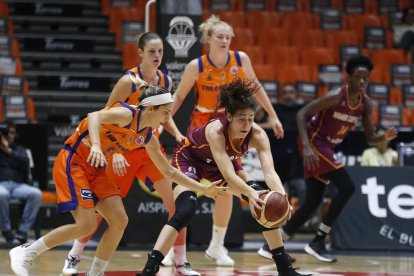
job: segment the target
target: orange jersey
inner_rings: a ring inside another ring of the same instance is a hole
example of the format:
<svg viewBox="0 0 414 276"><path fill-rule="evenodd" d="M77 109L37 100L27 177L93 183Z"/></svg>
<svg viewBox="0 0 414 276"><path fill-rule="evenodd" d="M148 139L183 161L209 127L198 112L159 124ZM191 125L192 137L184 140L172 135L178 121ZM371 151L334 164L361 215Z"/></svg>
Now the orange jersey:
<svg viewBox="0 0 414 276"><path fill-rule="evenodd" d="M106 124L101 126L100 131L101 149L107 160L109 161L114 153L124 153L138 148L145 147L145 145L150 139L152 135L152 128L147 127L143 129L139 129L139 121L141 110L128 105L122 102L117 102L108 108L118 107L122 106L129 109L133 114L133 118L130 124L125 127L118 127L114 125ZM92 144L89 135L87 117L81 121L81 122L74 133L65 141L65 146L69 147L86 161Z"/></svg>
<svg viewBox="0 0 414 276"><path fill-rule="evenodd" d="M211 112L215 110L219 101L220 90L222 86L230 83L236 78L243 79L245 75L242 66L241 59L237 51L228 51L228 63L222 68L217 68L210 59L208 54L198 57L198 61L199 77L195 84L196 100L196 109L202 112Z"/></svg>
<svg viewBox="0 0 414 276"><path fill-rule="evenodd" d="M156 85L166 88L168 90L170 85L169 82L168 75L160 70L157 70L158 82ZM132 105L136 105L138 104L139 96L139 92L138 92L135 84L133 82L132 86L131 93L129 97L126 101L126 103ZM134 77L138 75L140 79L144 79L141 70L140 66L139 65L136 67L132 68L125 73L130 75Z"/></svg>
<svg viewBox="0 0 414 276"><path fill-rule="evenodd" d="M105 168L95 168L89 165L86 161L90 151L91 143L89 135L87 117L79 125L74 133L65 142L64 148L59 153L55 161L53 169L53 178L55 183L57 194L57 208L58 212L67 212L75 210L79 206L86 208L93 208L97 200L120 194L118 185L108 176ZM117 102L108 108L122 106L129 109L133 114L133 119L129 125L122 128L111 125L103 125L100 129L101 149L110 163L113 153L124 153L129 152L135 149L143 148L152 136L152 129L147 127L142 129L139 128L139 122L141 110L128 105L122 102ZM146 155L142 155L142 159L146 160Z"/></svg>

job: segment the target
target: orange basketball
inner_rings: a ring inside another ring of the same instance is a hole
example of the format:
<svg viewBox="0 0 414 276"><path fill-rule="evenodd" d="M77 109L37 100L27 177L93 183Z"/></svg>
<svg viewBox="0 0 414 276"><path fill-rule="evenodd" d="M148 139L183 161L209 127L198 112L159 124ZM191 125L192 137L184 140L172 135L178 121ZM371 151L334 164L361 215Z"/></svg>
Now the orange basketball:
<svg viewBox="0 0 414 276"><path fill-rule="evenodd" d="M261 194L260 197L264 202L264 206L261 210L255 209L255 211L258 217L257 221L262 225L267 228L275 228L283 224L289 217L290 209L288 200L287 195L283 195L275 191L268 191L268 192Z"/></svg>

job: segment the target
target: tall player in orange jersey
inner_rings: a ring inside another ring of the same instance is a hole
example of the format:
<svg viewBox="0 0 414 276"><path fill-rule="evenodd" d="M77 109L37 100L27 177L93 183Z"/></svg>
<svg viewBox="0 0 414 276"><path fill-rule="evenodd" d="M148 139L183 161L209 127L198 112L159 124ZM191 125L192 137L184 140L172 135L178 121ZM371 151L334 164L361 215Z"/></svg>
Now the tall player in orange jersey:
<svg viewBox="0 0 414 276"><path fill-rule="evenodd" d="M26 244L10 249L11 267L15 274L21 276L27 276L33 261L40 254L56 246L71 240L85 236L95 230L97 225L95 209L104 217L108 225L97 247L95 257L87 274L91 276L104 275L107 266L118 245L128 221L117 184L108 176L106 167L107 163L112 163L112 167L116 175L120 176L125 175L128 164L122 153L144 147L150 157L164 176L189 188L199 190L209 196L213 197L219 194L220 189L213 184L208 187L193 180L171 166L161 149L158 139L151 131L171 118L171 111L172 95L168 90L157 86L145 86L140 101L140 107L129 105L123 102L118 102L108 108L90 113L79 125L73 134L66 140L63 148L59 153L55 161L53 169L53 178L56 186L57 196L57 212L71 212L75 222L61 226L51 231L30 245ZM144 166L145 160L140 159L136 161Z"/></svg>
<svg viewBox="0 0 414 276"><path fill-rule="evenodd" d="M107 107L117 101L124 101L129 104L138 104L139 92L131 78L132 76L133 81L137 77L145 81L150 84L161 86L171 91L172 87L172 81L170 76L158 69L161 63L163 56L163 42L159 35L150 31L141 35L138 40L138 52L141 58L141 63L137 66L127 71L125 75L121 77L113 89L107 103ZM157 190L171 217L175 211L175 207L170 180L165 178L158 170L145 151L140 150L139 154L135 151L125 153L124 156L130 165L125 176L119 177L113 174L112 170L108 170L110 174L121 187L121 196L125 197L129 191L135 177L144 183L146 183L151 191ZM76 274L79 263L85 247L93 234L75 241L69 253L62 270L64 275L69 275ZM180 249L177 258L176 268L178 272L188 275L199 275L199 273L193 270L186 258L185 242L186 234L185 228L179 235L175 244ZM164 127L179 141L184 138L175 126L171 119ZM142 155L146 156L144 166L137 164L136 159ZM103 219L98 213L97 218L99 224ZM158 130L154 134L159 135Z"/></svg>
<svg viewBox="0 0 414 276"><path fill-rule="evenodd" d="M231 26L214 15L200 25L199 29L202 35L201 42L209 45L209 52L205 55L199 57L191 61L186 67L174 96L175 100L173 107L172 114L174 115L181 105L187 95L194 86L196 94L196 105L191 118L191 124L188 130L205 124L210 120L214 110L218 104L219 96L221 87L229 83L236 78L254 80L261 87L255 95L257 101L269 115L269 119L276 137L283 138L284 132L282 126L275 112L265 91L258 81L252 67L250 59L245 52L229 51L230 43L234 34ZM217 265L223 266L234 266L234 261L227 255L227 249L223 246L224 240L231 214L232 208L232 196L229 192L227 196L217 198L215 202L215 208L213 214L213 224L212 239L205 255L207 258L215 260Z"/></svg>

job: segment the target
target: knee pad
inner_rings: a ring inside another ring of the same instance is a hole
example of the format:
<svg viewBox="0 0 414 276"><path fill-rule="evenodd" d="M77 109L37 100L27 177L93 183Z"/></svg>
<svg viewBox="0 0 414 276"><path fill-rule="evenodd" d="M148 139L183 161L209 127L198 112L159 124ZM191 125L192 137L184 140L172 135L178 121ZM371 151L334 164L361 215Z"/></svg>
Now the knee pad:
<svg viewBox="0 0 414 276"><path fill-rule="evenodd" d="M167 224L174 228L178 231L190 224L194 216L196 209L197 204L197 200L196 193L192 191L183 191L177 198L175 202L176 206L176 211Z"/></svg>

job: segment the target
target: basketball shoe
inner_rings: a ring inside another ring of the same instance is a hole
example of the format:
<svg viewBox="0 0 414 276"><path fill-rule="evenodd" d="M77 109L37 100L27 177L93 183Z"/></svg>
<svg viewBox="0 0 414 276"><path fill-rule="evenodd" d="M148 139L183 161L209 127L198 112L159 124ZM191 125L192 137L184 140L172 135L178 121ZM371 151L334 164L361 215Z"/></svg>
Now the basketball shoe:
<svg viewBox="0 0 414 276"><path fill-rule="evenodd" d="M337 261L336 257L329 253L327 250L323 241L315 241L310 243L304 248L307 253L321 261L326 262L335 262Z"/></svg>
<svg viewBox="0 0 414 276"><path fill-rule="evenodd" d="M68 257L66 258L64 266L62 270L62 274L65 275L77 275L78 271L78 265L80 261L76 256L68 255Z"/></svg>
<svg viewBox="0 0 414 276"><path fill-rule="evenodd" d="M27 248L29 244L25 244L15 247L9 251L9 253L11 261L11 267L14 273L19 276L29 276L29 272L28 271L31 266L33 261L37 256L36 252L31 251L27 251L26 247Z"/></svg>
<svg viewBox="0 0 414 276"><path fill-rule="evenodd" d="M196 271L193 270L189 262L185 262L180 265L176 265L176 273L177 275L190 276L200 276L201 274Z"/></svg>
<svg viewBox="0 0 414 276"><path fill-rule="evenodd" d="M205 256L206 258L211 260L215 260L217 265L220 266L234 266L234 261L228 254L228 250L222 245L216 246L218 245L212 245L210 244L208 248L205 252Z"/></svg>

